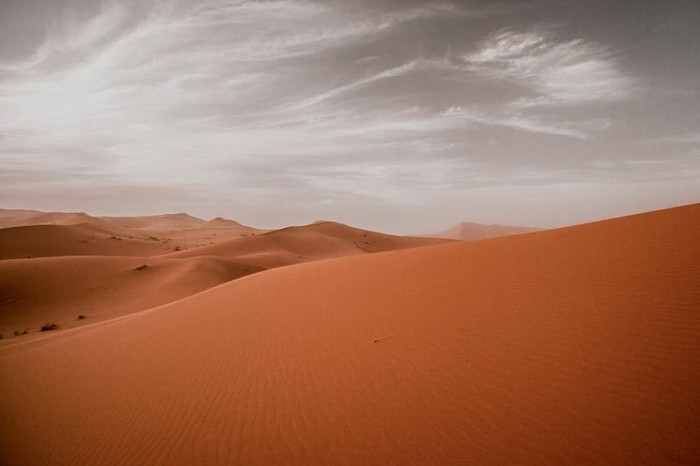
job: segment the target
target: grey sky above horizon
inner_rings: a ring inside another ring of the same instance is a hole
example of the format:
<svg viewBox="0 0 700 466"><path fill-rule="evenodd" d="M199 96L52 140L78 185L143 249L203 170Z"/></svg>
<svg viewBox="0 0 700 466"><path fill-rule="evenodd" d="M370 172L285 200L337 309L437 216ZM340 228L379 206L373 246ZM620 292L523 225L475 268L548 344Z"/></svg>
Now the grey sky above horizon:
<svg viewBox="0 0 700 466"><path fill-rule="evenodd" d="M278 227L326 219L392 233L425 233L445 229L460 221L554 227L700 201L700 1L692 0L618 2L597 0L419 1L202 0L194 1L3 0L0 4L0 207L89 212L100 215L137 215L184 211L205 218L223 216L257 227Z"/></svg>

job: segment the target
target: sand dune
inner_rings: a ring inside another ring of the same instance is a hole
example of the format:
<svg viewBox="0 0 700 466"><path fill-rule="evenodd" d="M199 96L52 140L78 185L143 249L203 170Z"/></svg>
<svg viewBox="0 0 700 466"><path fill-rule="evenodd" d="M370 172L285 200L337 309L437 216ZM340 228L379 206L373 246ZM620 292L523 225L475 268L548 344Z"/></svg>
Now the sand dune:
<svg viewBox="0 0 700 466"><path fill-rule="evenodd" d="M423 246L442 242L434 239L398 237L361 230L335 223L323 223L300 227L292 227L265 234L226 240L223 234L220 243L171 254L173 242L149 238L144 239L111 236L92 224L70 225L40 225L0 229L0 258L25 260L0 260L0 335L9 336L26 331L35 334L45 323L53 323L68 328L131 313L177 300L220 284L249 274L277 267L335 257ZM193 242L203 230L197 229L188 237L186 229L180 233ZM229 221L217 221L224 229L228 229ZM76 321L79 315L88 316L90 321ZM119 228L128 228L126 223Z"/></svg>
<svg viewBox="0 0 700 466"><path fill-rule="evenodd" d="M697 464L700 460L700 338L700 204L597 223L519 236L306 263L245 277L169 305L119 319L4 345L0 350L1 455L8 464Z"/></svg>
<svg viewBox="0 0 700 466"><path fill-rule="evenodd" d="M462 240L467 240L471 241L484 239L528 233L542 230L537 228L491 224L490 225L467 222L462 222L447 230L441 233L426 236L449 239Z"/></svg>

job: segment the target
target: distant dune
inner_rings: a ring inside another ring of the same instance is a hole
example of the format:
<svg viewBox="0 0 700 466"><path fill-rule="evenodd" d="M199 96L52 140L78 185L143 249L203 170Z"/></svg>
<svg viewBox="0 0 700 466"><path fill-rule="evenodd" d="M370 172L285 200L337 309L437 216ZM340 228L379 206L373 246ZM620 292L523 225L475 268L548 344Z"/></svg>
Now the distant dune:
<svg viewBox="0 0 700 466"><path fill-rule="evenodd" d="M127 228L150 230L159 230L190 229L200 227L208 223L204 220L185 213L180 213L176 214L169 214L149 216L123 217L100 217L113 224ZM233 222L237 226L241 226L240 224Z"/></svg>
<svg viewBox="0 0 700 466"><path fill-rule="evenodd" d="M0 228L34 225L72 225L84 223L94 223L105 225L104 221L96 217L93 217L83 212L77 213L49 212L43 212L31 210L9 209L0 209Z"/></svg>
<svg viewBox="0 0 700 466"><path fill-rule="evenodd" d="M477 240L527 233L542 230L537 228L491 224L489 225L467 222L462 222L443 232L431 235L424 235L432 237L459 240Z"/></svg>
<svg viewBox="0 0 700 466"><path fill-rule="evenodd" d="M168 305L100 323L8 341L0 347L0 454L6 464L169 464L360 464L700 464L700 318L700 204L684 207L526 235L316 261L268 271L242 278Z"/></svg>
<svg viewBox="0 0 700 466"><path fill-rule="evenodd" d="M96 217L83 212L44 212L31 210L11 209L0 209L0 228L35 225L71 225L91 223L106 228L120 228L126 230L162 231L204 228L229 228L234 227L256 231L256 229L243 225L237 222L220 217L207 221L185 213L144 216L117 217L111 216Z"/></svg>
<svg viewBox="0 0 700 466"><path fill-rule="evenodd" d="M223 217L217 217L204 223L208 227L242 227L241 224L232 220L221 218Z"/></svg>
<svg viewBox="0 0 700 466"><path fill-rule="evenodd" d="M226 240L263 232L230 220L219 218L207 221L185 214L174 214L134 217L96 217L83 213L42 212L23 210L0 209L0 259L9 259L82 255L149 256L193 248Z"/></svg>

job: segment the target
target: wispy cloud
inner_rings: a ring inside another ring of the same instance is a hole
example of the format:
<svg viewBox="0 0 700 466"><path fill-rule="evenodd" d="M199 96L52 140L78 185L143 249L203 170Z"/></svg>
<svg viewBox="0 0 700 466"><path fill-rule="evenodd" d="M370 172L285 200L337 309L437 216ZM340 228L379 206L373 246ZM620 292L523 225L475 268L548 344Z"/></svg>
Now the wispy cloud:
<svg viewBox="0 0 700 466"><path fill-rule="evenodd" d="M527 115L520 113L509 111L495 113L472 111L458 107L450 107L445 113L446 117L460 121L470 122L511 128L529 132L570 137L584 139L587 137L586 129L593 129L594 125L590 122L580 122L574 123L563 121L551 121L533 114Z"/></svg>
<svg viewBox="0 0 700 466"><path fill-rule="evenodd" d="M301 1L209 1L191 4L187 2L157 3L133 16L125 4L110 2L88 23L52 30L44 44L25 62L0 64L4 73L0 82L0 152L4 166L33 171L58 170L75 177L87 172L107 173L132 184L204 182L222 161L231 164L239 171L265 157L285 155L288 164L301 155L367 152L382 143L411 148L418 138L405 136L413 130L428 132L444 127L438 114L424 115L416 111L406 120L398 121L396 108L379 99L373 112L364 112L350 104L344 109L333 108L339 96L345 105L349 94L381 81L404 75L419 67L420 59L349 81L344 78L363 70L347 69L345 63L334 64L331 53L364 46L405 23L448 14L455 9L446 3L376 13L344 11L336 5ZM376 136L382 132L396 137L382 140ZM338 85L329 87L328 77Z"/></svg>
<svg viewBox="0 0 700 466"><path fill-rule="evenodd" d="M524 108L532 106L581 104L624 100L631 95L634 89L634 81L620 70L613 59L613 54L604 47L580 39L558 42L545 33L539 31L518 33L506 29L483 40L478 51L466 55L462 58L475 71L490 78L509 80L524 87L529 94L516 100L512 105L517 108Z"/></svg>

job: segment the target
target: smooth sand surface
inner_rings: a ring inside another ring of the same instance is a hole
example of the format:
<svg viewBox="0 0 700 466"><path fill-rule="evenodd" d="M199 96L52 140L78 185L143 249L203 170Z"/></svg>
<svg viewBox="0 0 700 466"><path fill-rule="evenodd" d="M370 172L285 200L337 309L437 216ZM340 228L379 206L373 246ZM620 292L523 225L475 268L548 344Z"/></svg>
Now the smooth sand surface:
<svg viewBox="0 0 700 466"><path fill-rule="evenodd" d="M313 262L248 276L174 303L122 318L9 344L0 349L1 456L6 464L185 464L698 464L700 454L700 204L596 223L518 236Z"/></svg>
<svg viewBox="0 0 700 466"><path fill-rule="evenodd" d="M204 233L216 231L220 242L177 252L158 239L141 239L137 236L116 236L91 223L72 225L35 225L0 229L0 264L0 333L5 341L15 337L15 332L25 339L49 322L65 329L119 316L171 302L231 280L272 268L329 258L437 244L441 240L390 236L353 228L342 224L326 222L300 227L292 227L268 233L240 236L230 231L232 221L217 219L202 226L193 228L188 225L193 217L185 217L177 231L172 216L168 216L168 235L183 237L181 244L192 243ZM154 223L137 218L139 228L147 228ZM123 218L118 228L137 228ZM156 219L159 228L163 227L162 219Z"/></svg>

